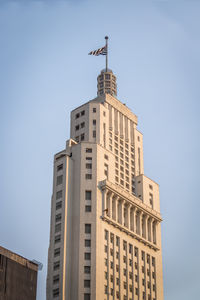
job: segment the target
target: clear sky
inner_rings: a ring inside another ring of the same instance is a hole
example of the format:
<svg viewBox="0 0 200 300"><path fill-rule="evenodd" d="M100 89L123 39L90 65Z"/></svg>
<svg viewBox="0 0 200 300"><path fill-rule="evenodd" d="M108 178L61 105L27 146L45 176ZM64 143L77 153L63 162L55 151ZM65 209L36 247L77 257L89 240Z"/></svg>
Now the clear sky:
<svg viewBox="0 0 200 300"><path fill-rule="evenodd" d="M160 196L163 221L162 234L165 300L180 300L199 299L200 267L200 223L199 219L200 201L198 188L199 180L200 124L199 120L200 110L200 0L195 0L76 0L0 0L0 184L0 245L29 258L41 261L44 267L38 278L38 300L45 300L46 270L50 223L50 204L52 189L53 155L65 147L65 141L69 138L70 114L71 110L96 96L96 78L105 64L105 56L96 57L88 56L88 52L104 45L104 36L109 35L109 66L117 76L118 88L118 98L129 107L138 116L139 122L138 128L144 135L144 160L145 174L160 184Z"/></svg>

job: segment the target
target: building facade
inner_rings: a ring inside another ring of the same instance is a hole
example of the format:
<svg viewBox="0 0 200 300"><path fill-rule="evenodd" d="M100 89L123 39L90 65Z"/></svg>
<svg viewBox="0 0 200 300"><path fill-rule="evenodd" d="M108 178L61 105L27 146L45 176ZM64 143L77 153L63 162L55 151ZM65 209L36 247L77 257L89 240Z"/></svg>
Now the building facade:
<svg viewBox="0 0 200 300"><path fill-rule="evenodd" d="M17 254L10 251L0 246L0 300L28 300L26 299L32 300L36 300L37 280L38 265L37 264L22 257Z"/></svg>
<svg viewBox="0 0 200 300"><path fill-rule="evenodd" d="M144 175L143 162L143 136L137 129L137 116L125 105L116 98L117 92L116 78L110 69L102 71L97 80L97 97L75 109L71 113L71 129L70 138L66 143L66 148L55 155L54 160L53 193L51 201L51 215L50 242L48 255L47 300L109 300L113 299L130 300L163 300L162 252L161 247L161 220L158 184Z"/></svg>

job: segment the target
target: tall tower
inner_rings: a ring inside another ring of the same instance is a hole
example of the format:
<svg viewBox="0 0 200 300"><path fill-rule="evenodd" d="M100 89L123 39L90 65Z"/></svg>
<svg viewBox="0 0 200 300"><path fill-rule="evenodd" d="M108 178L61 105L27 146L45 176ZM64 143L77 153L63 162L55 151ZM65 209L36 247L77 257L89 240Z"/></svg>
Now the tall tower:
<svg viewBox="0 0 200 300"><path fill-rule="evenodd" d="M97 85L98 89L96 98L71 111L71 129L70 138L66 143L66 148L54 156L54 166L53 193L51 203L51 218L50 241L48 256L47 294L47 300L118 300L163 300L162 256L161 245L161 222L158 184L144 175L143 164L143 136L137 129L137 116L125 105L116 98L117 93L116 78L111 70L106 69L98 76Z"/></svg>

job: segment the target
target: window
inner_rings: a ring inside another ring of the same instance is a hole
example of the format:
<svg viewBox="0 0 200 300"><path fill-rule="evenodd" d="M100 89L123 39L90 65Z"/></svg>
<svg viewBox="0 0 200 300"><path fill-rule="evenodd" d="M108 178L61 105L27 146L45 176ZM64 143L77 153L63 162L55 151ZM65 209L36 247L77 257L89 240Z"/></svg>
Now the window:
<svg viewBox="0 0 200 300"><path fill-rule="evenodd" d="M56 184L57 186L61 184L62 184L63 180L63 175L61 175L57 177L57 181Z"/></svg>
<svg viewBox="0 0 200 300"><path fill-rule="evenodd" d="M90 294L88 293L84 293L84 300L90 300Z"/></svg>
<svg viewBox="0 0 200 300"><path fill-rule="evenodd" d="M84 256L85 260L91 260L91 253L85 253Z"/></svg>
<svg viewBox="0 0 200 300"><path fill-rule="evenodd" d="M110 276L110 281L113 282L113 275Z"/></svg>
<svg viewBox="0 0 200 300"><path fill-rule="evenodd" d="M91 240L87 239L85 239L85 247L91 247Z"/></svg>
<svg viewBox="0 0 200 300"><path fill-rule="evenodd" d="M85 200L91 200L92 198L92 192L90 190L86 190L85 193Z"/></svg>
<svg viewBox="0 0 200 300"><path fill-rule="evenodd" d="M104 247L104 252L107 253L107 250L108 248L106 244Z"/></svg>
<svg viewBox="0 0 200 300"><path fill-rule="evenodd" d="M75 116L76 119L80 117L80 114L78 112Z"/></svg>
<svg viewBox="0 0 200 300"><path fill-rule="evenodd" d="M76 125L75 128L76 131L79 130L79 125Z"/></svg>
<svg viewBox="0 0 200 300"><path fill-rule="evenodd" d="M57 192L56 195L56 199L58 199L62 198L62 190L61 190Z"/></svg>
<svg viewBox="0 0 200 300"><path fill-rule="evenodd" d="M113 269L113 262L111 260L110 264L110 268Z"/></svg>
<svg viewBox="0 0 200 300"><path fill-rule="evenodd" d="M135 269L138 269L138 265L135 261Z"/></svg>
<svg viewBox="0 0 200 300"><path fill-rule="evenodd" d="M105 277L106 281L108 278L108 274L109 273L105 272Z"/></svg>
<svg viewBox="0 0 200 300"><path fill-rule="evenodd" d="M137 137L138 141L140 141L140 137L139 136Z"/></svg>
<svg viewBox="0 0 200 300"><path fill-rule="evenodd" d="M103 116L106 116L106 112L104 110L103 112Z"/></svg>
<svg viewBox="0 0 200 300"><path fill-rule="evenodd" d="M60 248L56 248L54 251L54 257L56 257L60 255Z"/></svg>
<svg viewBox="0 0 200 300"><path fill-rule="evenodd" d="M129 272L129 279L132 279L133 277L133 273L131 272Z"/></svg>
<svg viewBox="0 0 200 300"><path fill-rule="evenodd" d="M124 289L128 288L127 287L127 285L125 281L124 283Z"/></svg>
<svg viewBox="0 0 200 300"><path fill-rule="evenodd" d="M91 224L85 224L85 233L90 234L91 232Z"/></svg>
<svg viewBox="0 0 200 300"><path fill-rule="evenodd" d="M116 240L116 245L119 246L119 237L117 235Z"/></svg>
<svg viewBox="0 0 200 300"><path fill-rule="evenodd" d="M59 283L59 275L55 275L54 277L53 275L53 284L55 284Z"/></svg>
<svg viewBox="0 0 200 300"><path fill-rule="evenodd" d="M63 164L61 164L57 166L57 171L59 171L63 169Z"/></svg>
<svg viewBox="0 0 200 300"><path fill-rule="evenodd" d="M62 201L60 201L56 203L56 210L57 210L61 208L62 208Z"/></svg>
<svg viewBox="0 0 200 300"><path fill-rule="evenodd" d="M109 231L105 230L105 240L108 240L108 232Z"/></svg>
<svg viewBox="0 0 200 300"><path fill-rule="evenodd" d="M56 262L54 262L54 268L53 266L54 271L59 270L60 266L60 262L58 261Z"/></svg>
<svg viewBox="0 0 200 300"><path fill-rule="evenodd" d="M129 287L130 292L132 292L133 289L131 284Z"/></svg>
<svg viewBox="0 0 200 300"><path fill-rule="evenodd" d="M92 160L92 157L86 157L86 160Z"/></svg>
<svg viewBox="0 0 200 300"><path fill-rule="evenodd" d="M55 244L60 242L61 240L61 235L57 235L56 237L55 235L54 242Z"/></svg>
<svg viewBox="0 0 200 300"><path fill-rule="evenodd" d="M135 294L138 295L138 288L135 288Z"/></svg>
<svg viewBox="0 0 200 300"><path fill-rule="evenodd" d="M59 214L57 214L55 218L55 222L57 222L61 221L62 216L60 212Z"/></svg>
<svg viewBox="0 0 200 300"><path fill-rule="evenodd" d="M123 262L126 263L126 256L123 256Z"/></svg>
<svg viewBox="0 0 200 300"><path fill-rule="evenodd" d="M94 129L93 134L93 138L96 138L96 131Z"/></svg>
<svg viewBox="0 0 200 300"><path fill-rule="evenodd" d="M129 266L132 266L132 261L133 260L129 259Z"/></svg>
<svg viewBox="0 0 200 300"><path fill-rule="evenodd" d="M138 248L135 247L135 256L138 256Z"/></svg>
<svg viewBox="0 0 200 300"><path fill-rule="evenodd" d="M84 266L84 273L86 274L90 274L90 270L91 272L90 267L91 266Z"/></svg>
<svg viewBox="0 0 200 300"><path fill-rule="evenodd" d="M92 164L90 163L86 163L86 169L92 169Z"/></svg>
<svg viewBox="0 0 200 300"><path fill-rule="evenodd" d="M88 179L92 179L92 174L85 174L85 178Z"/></svg>
<svg viewBox="0 0 200 300"><path fill-rule="evenodd" d="M57 232L61 231L61 223L59 223L55 225L55 232Z"/></svg>
<svg viewBox="0 0 200 300"><path fill-rule="evenodd" d="M108 288L106 284L104 287L104 293L107 294L107 292Z"/></svg>
<svg viewBox="0 0 200 300"><path fill-rule="evenodd" d="M107 266L108 262L108 261L105 257L105 266Z"/></svg>
<svg viewBox="0 0 200 300"><path fill-rule="evenodd" d="M124 276L126 276L126 274L127 270L125 269L123 269Z"/></svg>
<svg viewBox="0 0 200 300"><path fill-rule="evenodd" d="M93 125L96 125L96 119L93 119Z"/></svg>
<svg viewBox="0 0 200 300"><path fill-rule="evenodd" d="M104 157L107 161L109 158L107 157L109 156L105 154Z"/></svg>
<svg viewBox="0 0 200 300"><path fill-rule="evenodd" d="M96 108L94 107L93 109L93 113L96 113Z"/></svg>
<svg viewBox="0 0 200 300"><path fill-rule="evenodd" d="M85 111L81 111L80 115L81 113L81 116L84 116L85 115Z"/></svg>
<svg viewBox="0 0 200 300"><path fill-rule="evenodd" d="M152 257L152 266L155 266L155 259L156 258Z"/></svg>
<svg viewBox="0 0 200 300"><path fill-rule="evenodd" d="M116 265L116 271L119 272L119 265Z"/></svg>
<svg viewBox="0 0 200 300"><path fill-rule="evenodd" d="M84 128L85 126L85 122L82 122L80 126L82 127L80 128Z"/></svg>
<svg viewBox="0 0 200 300"><path fill-rule="evenodd" d="M59 288L55 288L57 289L53 289L53 297L55 297L59 296Z"/></svg>
<svg viewBox="0 0 200 300"><path fill-rule="evenodd" d="M92 153L92 148L86 148L86 153Z"/></svg>
<svg viewBox="0 0 200 300"><path fill-rule="evenodd" d="M84 280L84 287L90 287L90 280Z"/></svg>
<svg viewBox="0 0 200 300"><path fill-rule="evenodd" d="M82 135L81 133L81 141L84 141L85 137L85 136L84 132Z"/></svg>
<svg viewBox="0 0 200 300"><path fill-rule="evenodd" d="M86 205L85 208L85 212L91 212L91 205Z"/></svg>

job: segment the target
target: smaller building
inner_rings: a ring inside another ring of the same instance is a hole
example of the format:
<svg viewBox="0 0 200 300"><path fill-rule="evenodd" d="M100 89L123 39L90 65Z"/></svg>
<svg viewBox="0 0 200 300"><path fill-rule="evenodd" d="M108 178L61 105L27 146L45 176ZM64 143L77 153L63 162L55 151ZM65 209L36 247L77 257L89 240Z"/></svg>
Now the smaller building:
<svg viewBox="0 0 200 300"><path fill-rule="evenodd" d="M36 300L37 280L38 264L31 261L0 246L0 300Z"/></svg>

